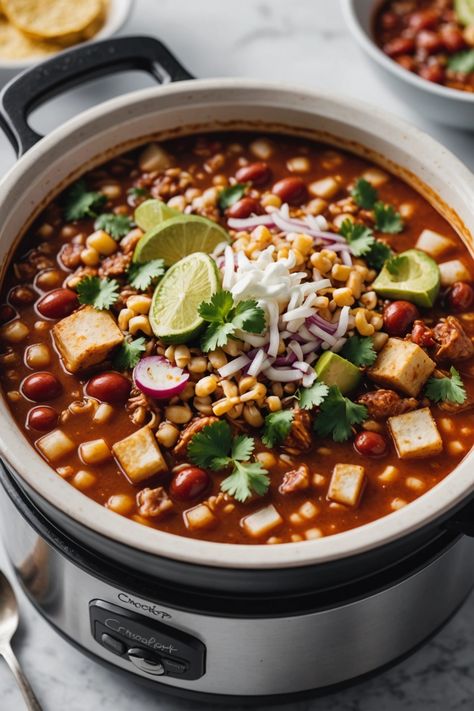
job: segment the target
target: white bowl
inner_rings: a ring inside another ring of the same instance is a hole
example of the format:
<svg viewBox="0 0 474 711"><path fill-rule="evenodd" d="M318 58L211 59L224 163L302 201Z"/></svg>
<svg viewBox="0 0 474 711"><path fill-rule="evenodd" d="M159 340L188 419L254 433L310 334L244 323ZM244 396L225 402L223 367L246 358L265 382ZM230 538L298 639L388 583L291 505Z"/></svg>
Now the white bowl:
<svg viewBox="0 0 474 711"><path fill-rule="evenodd" d="M377 0L341 0L342 8L347 25L357 42L373 61L378 70L382 72L385 80L389 79L395 91L416 110L430 119L453 126L474 131L474 93L465 92L440 85L428 81L405 69L385 54L375 43L372 31L372 21L374 13L378 4Z"/></svg>
<svg viewBox="0 0 474 711"><path fill-rule="evenodd" d="M127 20L133 6L134 0L108 0L108 7L105 21L100 30L89 42L93 42L102 39L106 39L117 33ZM40 57L35 57L23 59L9 60L0 58L0 84L12 78L16 74L34 65L55 55L45 55Z"/></svg>

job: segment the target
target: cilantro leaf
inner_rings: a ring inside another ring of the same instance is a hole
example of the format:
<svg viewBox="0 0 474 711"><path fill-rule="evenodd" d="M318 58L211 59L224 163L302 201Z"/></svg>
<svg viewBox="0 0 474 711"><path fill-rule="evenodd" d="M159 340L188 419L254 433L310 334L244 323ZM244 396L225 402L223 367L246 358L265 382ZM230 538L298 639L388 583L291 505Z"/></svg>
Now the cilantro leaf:
<svg viewBox="0 0 474 711"><path fill-rule="evenodd" d="M337 386L331 386L328 394L321 406L320 411L315 420L314 427L316 433L324 437L330 436L334 441L339 442L345 441L351 437L352 433L352 425L358 424L367 419L368 414L367 407L353 402L349 398L344 397Z"/></svg>
<svg viewBox="0 0 474 711"><path fill-rule="evenodd" d="M73 184L66 194L64 204L64 213L67 221L73 221L88 217L96 217L102 206L106 203L107 199L105 195L99 192L93 191L88 191L84 180L80 180Z"/></svg>
<svg viewBox="0 0 474 711"><path fill-rule="evenodd" d="M248 186L248 184L237 183L222 190L219 195L218 202L219 207L223 212L230 207L243 197Z"/></svg>
<svg viewBox="0 0 474 711"><path fill-rule="evenodd" d="M463 74L468 74L474 72L474 49L470 49L465 51L461 51L454 54L448 59L447 66L450 70Z"/></svg>
<svg viewBox="0 0 474 711"><path fill-rule="evenodd" d="M407 269L409 265L407 257L403 255L397 255L390 258L386 263L386 267L390 274L396 277L400 277L402 275L403 271Z"/></svg>
<svg viewBox="0 0 474 711"><path fill-rule="evenodd" d="M94 226L96 230L103 230L113 238L117 240L125 236L131 229L134 223L128 215L117 215L113 213L103 213L96 219Z"/></svg>
<svg viewBox="0 0 474 711"><path fill-rule="evenodd" d="M149 195L149 191L145 188L141 187L132 187L127 190L127 194L134 199L145 197Z"/></svg>
<svg viewBox="0 0 474 711"><path fill-rule="evenodd" d="M262 438L262 442L268 447L272 447L283 442L290 432L294 416L294 412L291 410L282 410L268 414L265 419L264 428Z"/></svg>
<svg viewBox="0 0 474 711"><path fill-rule="evenodd" d="M380 271L385 263L393 254L393 253L389 246L379 240L375 240L369 252L363 257L370 268Z"/></svg>
<svg viewBox="0 0 474 711"><path fill-rule="evenodd" d="M351 191L351 195L356 203L358 205L364 209L371 210L376 202L378 198L377 190L373 187L371 183L361 177L356 182L354 187Z"/></svg>
<svg viewBox="0 0 474 711"><path fill-rule="evenodd" d="M369 336L365 337L355 334L347 340L340 352L340 355L348 360L356 366L368 366L373 364L377 358L377 354L374 349L373 344L373 339Z"/></svg>
<svg viewBox="0 0 474 711"><path fill-rule="evenodd" d="M357 257L362 256L370 252L375 240L372 230L368 227L360 223L354 223L349 219L345 219L342 224L339 231L342 236L346 239L351 248L352 254Z"/></svg>
<svg viewBox="0 0 474 711"><path fill-rule="evenodd" d="M329 390L328 386L324 382L316 381L312 386L298 390L296 397L299 402L300 409L312 409L313 407L321 405Z"/></svg>
<svg viewBox="0 0 474 711"><path fill-rule="evenodd" d="M202 302L199 308L199 315L210 324L207 328L202 338L201 343L202 350L206 352L225 345L238 328L252 333L262 333L265 327L265 315L263 309L257 305L257 301L251 300L243 301L234 306L232 294L224 290L213 295L210 302Z"/></svg>
<svg viewBox="0 0 474 711"><path fill-rule="evenodd" d="M450 371L451 377L440 377L442 378L431 377L427 382L425 389L425 395L431 400L435 402L449 402L459 404L463 404L467 397L466 391L462 380L458 371L452 365Z"/></svg>
<svg viewBox="0 0 474 711"><path fill-rule="evenodd" d="M118 293L119 285L117 281L113 279L103 278L96 276L86 276L77 284L77 292L79 303L90 305L99 310L109 309L117 300L119 295Z"/></svg>
<svg viewBox="0 0 474 711"><path fill-rule="evenodd" d="M232 473L225 479L221 483L220 489L232 496L239 502L244 502L255 493L261 497L267 492L270 482L268 474L259 461L241 463L240 461L235 461Z"/></svg>
<svg viewBox="0 0 474 711"><path fill-rule="evenodd" d="M236 460L241 461L248 461L253 453L255 445L253 438L244 435L240 435L235 437L232 444L231 457Z"/></svg>
<svg viewBox="0 0 474 711"><path fill-rule="evenodd" d="M393 206L384 203L378 200L373 207L375 219L375 228L379 231L388 234L395 234L401 232L403 229L403 221L400 214L395 210Z"/></svg>
<svg viewBox="0 0 474 711"><path fill-rule="evenodd" d="M165 270L163 259L155 259L142 264L134 263L131 264L128 270L128 281L132 287L145 292L151 284L157 279L164 274Z"/></svg>
<svg viewBox="0 0 474 711"><path fill-rule="evenodd" d="M221 459L228 461L228 457L232 442L232 437L230 427L228 423L224 421L219 421L203 428L201 431L194 435L187 449L188 455L193 463L204 468L208 468L218 470L223 468Z"/></svg>
<svg viewBox="0 0 474 711"><path fill-rule="evenodd" d="M141 356L141 353L145 351L145 337L140 337L131 341L124 341L116 351L112 361L114 369L119 371L123 371L134 368L139 361Z"/></svg>

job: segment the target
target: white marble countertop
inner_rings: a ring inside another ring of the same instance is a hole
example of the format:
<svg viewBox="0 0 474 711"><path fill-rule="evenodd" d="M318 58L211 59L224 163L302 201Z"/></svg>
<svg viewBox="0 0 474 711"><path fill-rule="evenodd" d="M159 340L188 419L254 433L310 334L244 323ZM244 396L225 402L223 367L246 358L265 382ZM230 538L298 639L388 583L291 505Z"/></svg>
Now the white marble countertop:
<svg viewBox="0 0 474 711"><path fill-rule="evenodd" d="M184 0L136 0L136 7L123 32L157 34L196 76L244 76L293 82L336 91L375 103L416 123L443 142L474 169L474 136L429 123L413 114L372 71L344 27L336 0ZM462 609L441 633L409 659L377 678L324 699L311 700L280 707L291 711L460 711L474 708L474 599L472 595ZM161 711L180 711L210 708L169 698L135 685L88 660L57 636L19 593L22 615L22 627L13 644L44 706L45 711L119 711L157 709ZM124 77L102 80L55 100L36 112L33 118L34 127L45 132L69 117L105 98L147 85L151 82L136 73ZM22 702L6 666L0 662L0 711L22 711ZM0 135L0 170L5 172L14 161L14 155L5 138ZM4 554L0 548L0 568L8 570Z"/></svg>

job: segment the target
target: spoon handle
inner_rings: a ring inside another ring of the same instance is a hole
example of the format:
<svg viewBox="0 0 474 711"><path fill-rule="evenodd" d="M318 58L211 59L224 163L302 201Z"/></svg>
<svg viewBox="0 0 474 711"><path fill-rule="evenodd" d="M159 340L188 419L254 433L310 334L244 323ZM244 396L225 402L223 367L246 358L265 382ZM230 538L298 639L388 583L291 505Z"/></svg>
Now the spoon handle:
<svg viewBox="0 0 474 711"><path fill-rule="evenodd" d="M29 711L43 711L27 679L24 674L12 649L9 644L4 644L0 649L0 655L2 655L10 668L22 693L24 700Z"/></svg>

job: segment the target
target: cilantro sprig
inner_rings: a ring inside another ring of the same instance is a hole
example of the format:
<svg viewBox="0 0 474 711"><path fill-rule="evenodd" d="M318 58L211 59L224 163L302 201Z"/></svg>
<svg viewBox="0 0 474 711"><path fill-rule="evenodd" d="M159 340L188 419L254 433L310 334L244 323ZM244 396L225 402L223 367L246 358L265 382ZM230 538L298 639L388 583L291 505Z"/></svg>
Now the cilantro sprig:
<svg viewBox="0 0 474 711"><path fill-rule="evenodd" d="M128 234L134 225L133 220L127 215L117 215L113 213L102 213L96 220L94 226L96 230L102 230L109 234L113 238L117 240Z"/></svg>
<svg viewBox="0 0 474 711"><path fill-rule="evenodd" d="M347 241L354 256L363 257L370 268L380 270L385 262L393 254L389 246L384 243L374 238L373 231L368 227L360 223L355 223L348 219L345 219L340 226L340 233Z"/></svg>
<svg viewBox="0 0 474 711"><path fill-rule="evenodd" d="M282 410L268 414L265 419L262 441L267 447L272 447L283 442L290 432L294 416L294 412L291 410Z"/></svg>
<svg viewBox="0 0 474 711"><path fill-rule="evenodd" d="M368 336L365 337L355 334L348 339L341 350L340 355L348 360L356 366L369 366L373 364L377 358L377 354L373 346L373 341L372 337Z"/></svg>
<svg viewBox="0 0 474 711"><path fill-rule="evenodd" d="M216 471L230 468L231 472L221 483L220 488L240 502L244 502L254 494L262 496L267 492L270 482L268 474L259 461L251 461L255 445L253 438L243 435L233 437L229 424L224 421L219 421L205 427L193 437L188 447L188 455L190 460L198 466Z"/></svg>
<svg viewBox="0 0 474 711"><path fill-rule="evenodd" d="M118 282L114 279L100 278L97 276L86 276L77 284L77 292L79 303L92 306L98 310L110 309L112 305L116 302L119 296L118 292L119 288Z"/></svg>
<svg viewBox="0 0 474 711"><path fill-rule="evenodd" d="M164 261L161 259L155 259L142 264L136 263L131 264L128 270L128 282L132 287L141 291L146 291L151 284L164 274L165 270Z"/></svg>
<svg viewBox="0 0 474 711"><path fill-rule="evenodd" d="M397 212L393 206L384 203L379 201L374 204L373 210L375 219L375 227L377 230L386 234L396 234L401 232L404 226L401 215Z"/></svg>
<svg viewBox="0 0 474 711"><path fill-rule="evenodd" d="M259 335L265 330L265 313L255 300L244 300L235 305L232 294L228 291L223 290L213 295L210 302L202 302L199 308L199 315L209 324L202 338L201 345L203 351L207 352L225 345L238 329Z"/></svg>
<svg viewBox="0 0 474 711"><path fill-rule="evenodd" d="M64 214L67 221L73 221L89 217L96 217L107 200L106 196L103 193L95 191L88 191L84 180L80 180L71 186L65 196L64 205Z"/></svg>
<svg viewBox="0 0 474 711"><path fill-rule="evenodd" d="M363 178L359 178L356 182L351 191L351 195L358 206L362 207L363 209L370 210L373 208L378 198L377 190L373 186L371 183Z"/></svg>
<svg viewBox="0 0 474 711"><path fill-rule="evenodd" d="M308 410L313 408L322 404L329 391L329 387L324 383L320 381L316 381L312 386L298 390L296 397L299 402L300 408Z"/></svg>
<svg viewBox="0 0 474 711"><path fill-rule="evenodd" d="M352 426L360 423L367 419L368 415L367 409L364 405L356 404L342 394L337 386L331 386L327 395L321 405L320 410L314 421L314 428L316 433L324 437L332 437L333 441L340 442L345 441L351 437L352 433Z"/></svg>
<svg viewBox="0 0 474 711"><path fill-rule="evenodd" d="M461 74L468 74L474 72L474 49L470 49L458 52L452 55L448 60L447 65L448 69Z"/></svg>
<svg viewBox="0 0 474 711"><path fill-rule="evenodd" d="M140 337L131 341L125 341L119 346L114 355L112 362L115 369L122 372L135 367L141 358L141 354L145 351L146 346L144 337Z"/></svg>
<svg viewBox="0 0 474 711"><path fill-rule="evenodd" d="M135 200L141 198L147 197L150 193L149 192L146 188L142 187L132 187L127 190L128 197L129 196Z"/></svg>
<svg viewBox="0 0 474 711"><path fill-rule="evenodd" d="M467 397L466 391L462 380L458 371L451 365L450 372L450 377L448 376L439 378L435 377L431 377L427 382L425 389L425 395L434 402L449 402L457 404L463 404Z"/></svg>
<svg viewBox="0 0 474 711"><path fill-rule="evenodd" d="M225 188L219 193L218 203L220 210L223 212L234 204L243 197L247 188L249 184L247 183L237 183L227 188Z"/></svg>

